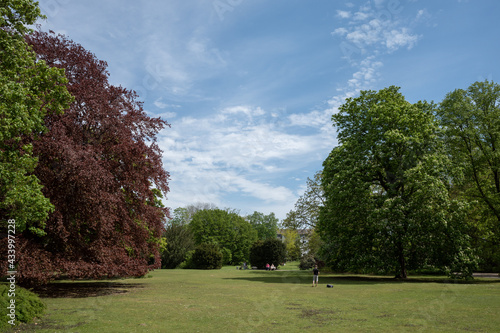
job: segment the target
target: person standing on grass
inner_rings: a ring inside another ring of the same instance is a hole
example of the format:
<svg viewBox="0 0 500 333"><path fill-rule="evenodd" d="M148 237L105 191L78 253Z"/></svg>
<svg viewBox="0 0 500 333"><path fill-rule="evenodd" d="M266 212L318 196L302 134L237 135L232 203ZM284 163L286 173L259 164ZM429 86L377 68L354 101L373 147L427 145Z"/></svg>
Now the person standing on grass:
<svg viewBox="0 0 500 333"><path fill-rule="evenodd" d="M319 277L319 272L318 267L319 266L315 265L313 271L313 286L312 284L313 288L315 285L317 288Z"/></svg>

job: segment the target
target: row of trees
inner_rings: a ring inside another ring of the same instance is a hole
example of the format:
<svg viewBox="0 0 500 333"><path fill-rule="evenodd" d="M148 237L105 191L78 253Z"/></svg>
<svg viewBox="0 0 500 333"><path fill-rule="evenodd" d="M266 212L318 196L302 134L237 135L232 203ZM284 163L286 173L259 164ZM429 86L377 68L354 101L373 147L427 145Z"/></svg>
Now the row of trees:
<svg viewBox="0 0 500 333"><path fill-rule="evenodd" d="M192 256L196 248L204 244L216 244L222 253L222 262L226 265L239 265L245 262L251 262L251 248L270 240L276 240L278 231L278 220L273 213L266 215L257 211L245 217L240 216L236 211L228 209L223 210L207 204L200 204L174 210L174 216L170 223L166 226L165 237L167 245L162 253L162 268L173 268L177 267ZM274 262L280 264L285 258L280 262Z"/></svg>
<svg viewBox="0 0 500 333"><path fill-rule="evenodd" d="M333 269L343 271L394 273L397 277L406 278L409 270L426 269L440 269L458 277L470 277L474 269L496 270L500 269L500 212L500 158L497 150L500 143L500 85L486 81L473 83L467 90L459 89L449 94L439 105L423 101L409 103L395 86L378 91L363 91L358 98L349 98L332 118L338 130L339 145L334 148L324 163L324 169L307 181L307 188L283 222L288 258L297 259L301 252L297 230L308 234L307 258L303 262L326 260ZM199 240L224 244L222 240L213 238L213 229L220 230L220 226L208 224L206 216L192 224L203 231ZM228 246L222 248L232 253Z"/></svg>
<svg viewBox="0 0 500 333"><path fill-rule="evenodd" d="M337 270L384 272L392 271L396 276L406 278L408 270L431 267L447 270L451 274L469 278L479 261L485 269L498 269L500 265L499 237L500 217L500 85L486 81L473 83L467 90L457 90L447 95L440 105L426 102L408 103L397 87L391 87L378 91L363 91L359 97L347 99L332 118L338 130L339 145L335 147L325 161L321 176L321 187L324 192L324 202L318 209L317 227L324 242L323 253L332 267Z"/></svg>
<svg viewBox="0 0 500 333"><path fill-rule="evenodd" d="M63 36L52 33L34 32L26 28L42 17L36 2L28 0L2 1L0 21L0 205L1 234L7 235L7 220L15 220L17 279L21 284L39 284L61 276L72 278L91 278L144 275L151 268L160 267L160 249L164 223L170 212L160 204L162 195L168 192L168 173L163 169L160 150L156 142L156 134L168 125L164 120L147 116L134 92L108 82L107 64L76 43ZM1 260L1 270L6 273L8 261ZM8 247L4 244L1 256L6 259Z"/></svg>

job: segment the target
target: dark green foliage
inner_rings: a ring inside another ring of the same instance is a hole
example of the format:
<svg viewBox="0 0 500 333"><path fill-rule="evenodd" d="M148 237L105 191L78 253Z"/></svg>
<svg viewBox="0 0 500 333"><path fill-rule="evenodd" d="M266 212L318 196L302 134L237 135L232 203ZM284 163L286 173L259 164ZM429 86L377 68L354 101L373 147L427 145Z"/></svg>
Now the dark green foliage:
<svg viewBox="0 0 500 333"><path fill-rule="evenodd" d="M316 261L313 256L306 255L301 258L299 266L300 269L303 270L311 269L316 263Z"/></svg>
<svg viewBox="0 0 500 333"><path fill-rule="evenodd" d="M178 268L183 269L195 269L192 258L195 251L196 250L192 250L188 252L187 251L185 258L185 259L178 267Z"/></svg>
<svg viewBox="0 0 500 333"><path fill-rule="evenodd" d="M178 266L186 259L187 253L195 248L195 242L191 230L185 225L172 224L167 226L163 236L165 237L167 244L161 254L162 264L162 268L172 269Z"/></svg>
<svg viewBox="0 0 500 333"><path fill-rule="evenodd" d="M446 95L437 112L440 123L444 130L446 146L454 166L451 176L453 186L452 193L455 197L463 198L472 203L470 212L467 221L471 228L470 234L472 238L474 247L481 257L481 270L500 270L500 156L497 151L500 146L500 84L486 80L482 82L475 82L465 90L458 89Z"/></svg>
<svg viewBox="0 0 500 333"><path fill-rule="evenodd" d="M192 257L192 261L194 268L199 269L222 269L223 255L218 245L214 244L203 243L203 244L198 245L194 252Z"/></svg>
<svg viewBox="0 0 500 333"><path fill-rule="evenodd" d="M277 239L268 239L264 241L260 240L254 243L250 251L250 259L251 265L260 268L265 268L266 264L273 264L277 267L285 261L286 257L286 249L285 245L281 240Z"/></svg>
<svg viewBox="0 0 500 333"><path fill-rule="evenodd" d="M27 323L31 321L36 317L40 317L43 313L46 307L45 305L36 294L18 286L15 289L15 297L9 297L10 290L8 284L2 284L0 287L0 315L2 319L0 321L0 330L4 330L8 327L13 327L7 322L11 320L7 315L10 310L6 308L10 305L10 299L15 299L15 311L16 319L15 324L17 325L21 322Z"/></svg>

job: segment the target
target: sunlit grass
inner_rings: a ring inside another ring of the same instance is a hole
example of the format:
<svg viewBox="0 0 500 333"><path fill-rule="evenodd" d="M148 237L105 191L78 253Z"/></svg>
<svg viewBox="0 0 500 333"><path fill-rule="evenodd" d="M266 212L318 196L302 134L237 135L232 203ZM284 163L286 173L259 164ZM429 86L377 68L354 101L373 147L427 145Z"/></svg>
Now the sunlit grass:
<svg viewBox="0 0 500 333"><path fill-rule="evenodd" d="M22 326L21 332L251 332L302 332L307 329L325 332L459 332L463 331L492 332L500 328L500 280L483 280L479 283L467 284L446 282L445 278L423 277L405 282L383 277L350 276L330 274L320 274L320 287L312 288L312 272L298 270L294 262L276 271L238 270L234 267L225 267L221 270L210 271L190 270L159 270L151 273L149 278L108 281L109 284L98 284L101 293L123 289L129 292L104 296L81 298L44 298L48 308L45 316L34 324ZM326 288L326 284L333 284L335 288Z"/></svg>

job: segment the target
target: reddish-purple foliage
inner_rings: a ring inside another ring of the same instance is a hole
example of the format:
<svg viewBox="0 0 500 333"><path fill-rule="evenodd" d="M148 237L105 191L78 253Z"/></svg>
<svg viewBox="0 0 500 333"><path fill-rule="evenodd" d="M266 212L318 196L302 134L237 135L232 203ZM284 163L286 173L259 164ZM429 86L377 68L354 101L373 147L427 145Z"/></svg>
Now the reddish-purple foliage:
<svg viewBox="0 0 500 333"><path fill-rule="evenodd" d="M164 220L169 214L168 209L155 206L154 187L167 194L169 174L163 169L160 150L156 142L156 136L167 124L164 120L147 116L133 91L111 85L108 81L107 65L81 46L63 36L52 33L36 32L26 38L37 55L49 65L65 69L68 80L68 91L75 97L75 101L63 115L50 114L46 118L45 124L49 131L34 141L34 155L40 159L35 174L44 186L44 193L56 208L47 222L45 237L38 237L26 232L18 238L18 279L26 284L44 283L58 276L72 278L96 278L122 276L142 276L150 269L160 267L159 240L162 234Z"/></svg>

